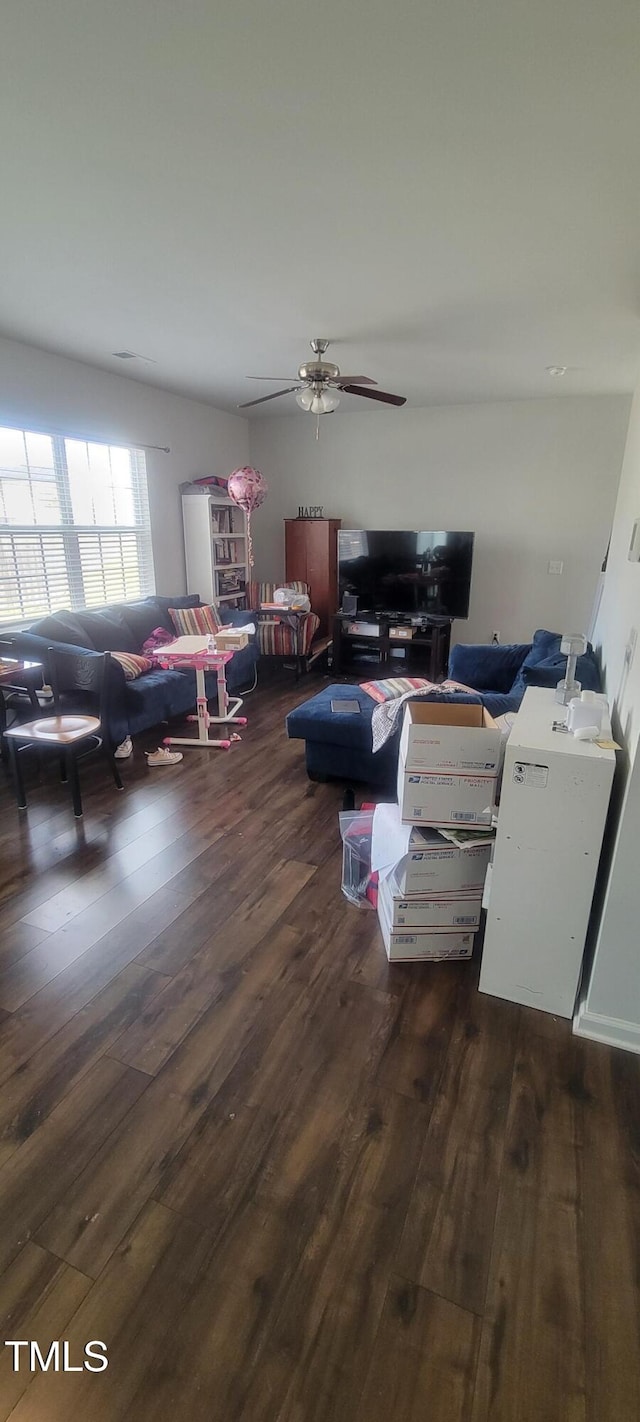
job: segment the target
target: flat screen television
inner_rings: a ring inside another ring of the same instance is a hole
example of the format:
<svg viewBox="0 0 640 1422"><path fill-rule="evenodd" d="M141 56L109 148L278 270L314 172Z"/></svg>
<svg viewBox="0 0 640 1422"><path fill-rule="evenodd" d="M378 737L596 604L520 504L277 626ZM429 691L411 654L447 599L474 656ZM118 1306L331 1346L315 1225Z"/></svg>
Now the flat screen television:
<svg viewBox="0 0 640 1422"><path fill-rule="evenodd" d="M468 616L471 580L474 534L470 532L349 530L339 530L338 535L338 569L340 606L344 593L355 594L358 599L358 614L368 612L463 619Z"/></svg>

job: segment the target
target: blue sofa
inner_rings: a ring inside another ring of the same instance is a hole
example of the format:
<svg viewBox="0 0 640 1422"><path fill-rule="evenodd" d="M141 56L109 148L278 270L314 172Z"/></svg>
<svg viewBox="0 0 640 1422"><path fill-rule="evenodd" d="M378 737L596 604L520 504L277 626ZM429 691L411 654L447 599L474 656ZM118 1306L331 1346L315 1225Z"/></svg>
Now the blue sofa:
<svg viewBox="0 0 640 1422"><path fill-rule="evenodd" d="M372 717L376 702L360 687L339 683L326 686L312 698L290 712L286 719L287 737L305 740L305 764L309 778L313 780L339 779L364 783L385 791L393 791L396 782L399 730L375 756L372 750ZM437 694L437 700L450 703L471 702L480 703L481 698L464 693ZM332 711L331 701L340 702L346 699L358 701L359 713Z"/></svg>
<svg viewBox="0 0 640 1422"><path fill-rule="evenodd" d="M323 780L334 778L363 783L387 792L395 790L400 726L397 732L377 754L373 755L371 724L375 703L362 687L343 684L327 685L315 696L290 712L286 719L287 736L304 740L306 769L310 779ZM541 629L535 633L532 643L512 645L457 645L450 654L448 676L473 689L468 692L436 693L437 701L482 703L493 717L517 710L528 685L555 687L566 670L566 659L560 652L560 636ZM600 672L593 650L590 646L584 656L578 659L577 675L584 689L601 690ZM357 700L360 710L356 713L332 711L331 701Z"/></svg>
<svg viewBox="0 0 640 1422"><path fill-rule="evenodd" d="M138 601L107 606L96 610L64 611L50 615L32 625L28 630L10 635L19 655L42 662L46 670L47 651L50 646L72 651L81 648L90 654L115 651L140 653L144 642L157 626L175 632L167 609L200 605L200 598L194 595L169 597L155 595ZM195 672L154 668L132 681L126 681L121 665L112 660L110 668L108 733L114 746L133 735L190 712L195 706ZM253 683L258 656L257 646L252 638L248 646L235 654L227 667L227 684L231 693ZM251 615L244 611L221 611L222 621L228 625L243 625ZM216 696L217 682L215 673L207 673L207 695ZM74 705L79 709L82 701L80 695Z"/></svg>
<svg viewBox="0 0 640 1422"><path fill-rule="evenodd" d="M560 653L561 636L540 628L535 633L531 643L495 645L475 644L458 644L451 651L448 670L448 676L481 693L483 703L490 714L495 717L518 709L528 686L539 686L553 689L566 672L566 657ZM586 653L578 658L576 675L584 690L602 691L600 669L592 645L588 644Z"/></svg>

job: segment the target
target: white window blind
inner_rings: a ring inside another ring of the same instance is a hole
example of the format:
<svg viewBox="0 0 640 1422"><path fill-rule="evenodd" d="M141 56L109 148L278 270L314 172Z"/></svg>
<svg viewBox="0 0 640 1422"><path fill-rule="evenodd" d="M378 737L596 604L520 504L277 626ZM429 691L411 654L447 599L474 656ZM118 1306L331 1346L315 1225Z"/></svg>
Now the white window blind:
<svg viewBox="0 0 640 1422"><path fill-rule="evenodd" d="M153 593L154 581L144 454L136 449L0 427L0 625L5 627L32 620L58 609L90 607Z"/></svg>

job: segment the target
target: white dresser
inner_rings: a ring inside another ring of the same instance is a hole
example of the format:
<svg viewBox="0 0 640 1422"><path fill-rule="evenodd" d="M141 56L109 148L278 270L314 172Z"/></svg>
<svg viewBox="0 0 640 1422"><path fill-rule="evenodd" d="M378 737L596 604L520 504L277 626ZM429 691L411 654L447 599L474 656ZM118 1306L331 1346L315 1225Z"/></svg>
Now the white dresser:
<svg viewBox="0 0 640 1422"><path fill-rule="evenodd" d="M553 721L564 721L565 709L556 702L553 690L528 688L507 743L479 987L481 991L568 1018L573 1014L615 766L615 752L552 729Z"/></svg>

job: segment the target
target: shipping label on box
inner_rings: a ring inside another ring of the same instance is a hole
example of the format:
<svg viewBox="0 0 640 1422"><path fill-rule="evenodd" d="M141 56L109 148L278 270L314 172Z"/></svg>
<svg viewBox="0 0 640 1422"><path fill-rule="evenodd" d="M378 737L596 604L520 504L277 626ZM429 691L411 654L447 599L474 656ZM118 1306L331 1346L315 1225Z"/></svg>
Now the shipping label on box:
<svg viewBox="0 0 640 1422"><path fill-rule="evenodd" d="M406 704L398 758L405 771L446 769L497 775L501 763L504 739L497 724L482 706L473 704L452 704L432 702L410 702Z"/></svg>
<svg viewBox="0 0 640 1422"><path fill-rule="evenodd" d="M398 770L398 799L402 821L435 826L490 825L498 777L439 772L407 773L400 764Z"/></svg>
<svg viewBox="0 0 640 1422"><path fill-rule="evenodd" d="M418 895L406 896L402 894L395 875L391 875L380 882L379 893L384 899L384 911L393 929L406 927L456 929L462 932L474 931L479 927L481 914L481 896L462 898L438 898Z"/></svg>
<svg viewBox="0 0 640 1422"><path fill-rule="evenodd" d="M421 849L411 849L397 865L396 875L400 890L404 895L414 893L461 894L475 891L481 892L490 858L492 842L470 844L463 847L455 846L447 841L434 830L432 842Z"/></svg>
<svg viewBox="0 0 640 1422"><path fill-rule="evenodd" d="M240 629L225 628L218 630L215 634L215 639L216 649L224 651L227 650L235 651L244 649L248 644L248 634Z"/></svg>
<svg viewBox="0 0 640 1422"><path fill-rule="evenodd" d="M405 929L393 929L385 912L382 895L378 895L378 917L387 956L390 961L438 961L446 959L468 959L473 955L473 934L456 931Z"/></svg>

